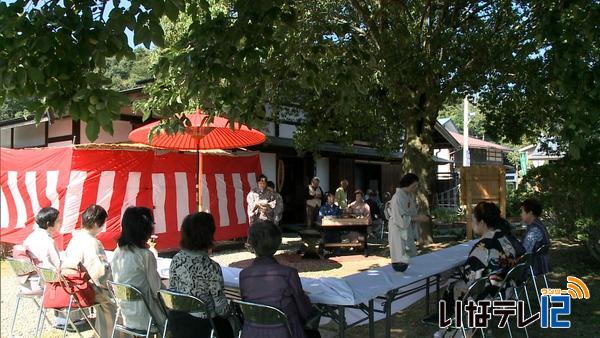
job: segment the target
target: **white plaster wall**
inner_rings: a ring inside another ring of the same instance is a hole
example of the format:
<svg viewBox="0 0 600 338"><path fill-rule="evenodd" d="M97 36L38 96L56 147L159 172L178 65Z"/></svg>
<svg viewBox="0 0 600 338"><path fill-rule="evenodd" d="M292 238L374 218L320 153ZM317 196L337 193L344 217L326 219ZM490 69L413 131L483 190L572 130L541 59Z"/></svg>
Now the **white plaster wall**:
<svg viewBox="0 0 600 338"><path fill-rule="evenodd" d="M108 143L127 142L129 133L132 129L131 123L127 121L113 121L113 131L114 131L112 136L103 130L101 129L97 139L93 143ZM87 137L86 132L86 123L81 121L81 143L91 143Z"/></svg>
<svg viewBox="0 0 600 338"><path fill-rule="evenodd" d="M295 131L296 133L297 128L295 125L285 124L280 124L279 127L279 137L284 138L293 138Z"/></svg>
<svg viewBox="0 0 600 338"><path fill-rule="evenodd" d="M4 130L0 130L0 145L1 147L10 148L11 146L11 130L9 129L2 129Z"/></svg>
<svg viewBox="0 0 600 338"><path fill-rule="evenodd" d="M269 181L273 181L276 185L276 153L266 153L262 152L258 155L260 155L261 169L263 174L266 175Z"/></svg>
<svg viewBox="0 0 600 338"><path fill-rule="evenodd" d="M320 179L320 185L324 192L330 191L331 190L329 177L329 158L325 157L322 157L315 161L316 167L316 174Z"/></svg>
<svg viewBox="0 0 600 338"><path fill-rule="evenodd" d="M62 147L74 145L72 141L61 141L59 142L49 143L48 145L49 149L51 147Z"/></svg>
<svg viewBox="0 0 600 338"><path fill-rule="evenodd" d="M49 129L48 138L57 137L68 135L72 135L72 120L69 116L65 118L60 119L53 121L55 122L50 125L49 124Z"/></svg>

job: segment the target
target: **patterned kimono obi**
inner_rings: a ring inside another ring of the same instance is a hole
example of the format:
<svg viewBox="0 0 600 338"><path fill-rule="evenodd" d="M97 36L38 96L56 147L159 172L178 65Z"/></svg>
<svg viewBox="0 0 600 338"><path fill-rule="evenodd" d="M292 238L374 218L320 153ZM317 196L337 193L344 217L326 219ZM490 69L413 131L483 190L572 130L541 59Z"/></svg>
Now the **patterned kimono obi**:
<svg viewBox="0 0 600 338"><path fill-rule="evenodd" d="M469 286L477 280L486 276L490 276L488 284L484 293L477 298L481 299L486 298L489 294L494 294L503 283L504 278L509 270L516 265L517 259L524 253L524 249L516 239L510 235L505 234L500 230L491 229L484 234L481 239L472 249L463 268L463 279L459 280L451 285L448 290L451 294L452 301L461 298L466 292Z"/></svg>

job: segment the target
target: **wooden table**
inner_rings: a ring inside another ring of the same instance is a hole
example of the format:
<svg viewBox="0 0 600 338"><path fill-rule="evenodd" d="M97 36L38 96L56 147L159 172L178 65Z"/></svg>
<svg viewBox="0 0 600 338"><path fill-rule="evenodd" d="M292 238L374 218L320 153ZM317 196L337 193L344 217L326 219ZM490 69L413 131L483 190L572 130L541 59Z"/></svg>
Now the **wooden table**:
<svg viewBox="0 0 600 338"><path fill-rule="evenodd" d="M359 243L328 243L324 244L324 247L352 247L361 246L363 249L363 253L366 258L368 255L368 249L367 236L368 238L367 228L371 223L370 218L366 217L366 218L343 217L341 218L323 218L321 224L322 231L355 231L363 236L363 240L361 242L359 236Z"/></svg>

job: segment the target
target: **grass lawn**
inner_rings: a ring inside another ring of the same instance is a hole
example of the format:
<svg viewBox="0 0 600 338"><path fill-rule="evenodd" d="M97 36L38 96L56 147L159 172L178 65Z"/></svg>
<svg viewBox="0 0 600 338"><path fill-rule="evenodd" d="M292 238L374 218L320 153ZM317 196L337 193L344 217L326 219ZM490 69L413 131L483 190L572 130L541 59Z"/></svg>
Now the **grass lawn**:
<svg viewBox="0 0 600 338"><path fill-rule="evenodd" d="M566 288L566 277L570 275L581 278L587 285L590 290L591 296L590 300L572 300L572 315L563 318L571 320L571 329L541 329L538 321L529 326L529 337L600 337L600 264L591 258L583 244L563 239L556 239L553 243L550 253L550 260L554 271L548 275L550 287L555 288ZM391 336L395 338L410 337L432 337L437 328L422 323L421 319L425 316L425 305L423 299L393 317L392 330ZM350 329L346 337L363 338L368 337L367 326ZM496 327L487 337L509 337L507 329L501 330ZM384 337L384 321L376 322L376 337ZM516 323L512 323L514 337L525 337L524 330L516 330ZM326 329L335 329L331 325Z"/></svg>
<svg viewBox="0 0 600 338"><path fill-rule="evenodd" d="M566 240L554 240L550 253L550 259L554 270L549 276L550 287L557 288L566 288L566 277L570 275L581 278L590 289L591 299L587 300L572 300L572 314L564 319L570 319L572 327L566 330L554 329L541 329L538 321L530 326L529 337L600 337L600 264L592 260L585 247L581 244ZM437 328L429 325L424 324L420 321L425 315L425 305L423 299L403 311L393 316L391 336L395 338L410 337L432 337ZM11 314L14 308L14 276L6 262L2 261L0 270L1 282L1 311L2 319L0 333L0 337L7 337ZM21 315L17 323L17 331L21 336L25 336L32 331L35 321L31 318L35 310L31 303L25 302L23 308L19 311ZM346 336L350 338L368 338L368 331L366 325L348 330ZM330 324L322 329L323 338L333 337L336 333L336 325ZM376 337L380 338L385 336L384 331L385 323L381 320L375 324ZM508 337L508 332L495 328L487 337ZM53 330L49 330L44 333L44 337L60 337L60 332ZM524 332L516 329L513 322L513 337L525 337ZM85 332L84 337L91 337L90 332Z"/></svg>

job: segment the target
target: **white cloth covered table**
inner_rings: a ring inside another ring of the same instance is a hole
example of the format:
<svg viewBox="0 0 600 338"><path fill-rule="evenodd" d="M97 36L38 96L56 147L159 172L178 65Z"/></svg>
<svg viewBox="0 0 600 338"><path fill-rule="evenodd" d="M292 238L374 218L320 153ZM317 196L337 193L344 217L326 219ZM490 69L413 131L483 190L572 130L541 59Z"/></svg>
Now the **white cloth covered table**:
<svg viewBox="0 0 600 338"><path fill-rule="evenodd" d="M313 278L301 277L303 288L313 303L337 306L351 306L365 303L374 298L385 295L388 291L400 288L412 288L420 285L424 285L427 278L445 272L463 264L471 248L478 240L471 241L412 258L409 267L403 274L393 270L390 264L383 267L371 269L343 277L329 277ZM401 299L392 304L392 313L396 313L421 299L425 294L425 289ZM239 274L242 269L222 266L222 270L226 287L239 288ZM158 271L162 278L168 278L171 259L165 258L158 258ZM361 311L356 309L348 309L345 316L349 324L365 318L365 314ZM375 300L375 310L382 310L382 301ZM375 312L375 321L384 318L384 314Z"/></svg>

